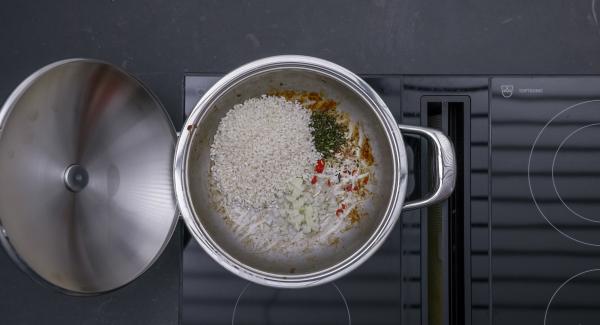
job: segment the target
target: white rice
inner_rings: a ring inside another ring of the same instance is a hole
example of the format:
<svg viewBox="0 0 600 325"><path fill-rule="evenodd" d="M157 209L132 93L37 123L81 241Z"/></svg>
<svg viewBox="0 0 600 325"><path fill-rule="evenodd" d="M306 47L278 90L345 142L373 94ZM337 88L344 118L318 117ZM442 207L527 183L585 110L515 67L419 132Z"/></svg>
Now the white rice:
<svg viewBox="0 0 600 325"><path fill-rule="evenodd" d="M212 145L210 154L213 164L211 171L218 189L223 195L228 206L239 204L243 207L259 209L273 205L276 200L276 194L281 193L286 189L286 183L292 178L300 176L311 171L315 163L322 156L315 150L309 125L311 113L296 102L290 102L281 97L264 96L248 99L243 103L234 106L220 122Z"/></svg>
<svg viewBox="0 0 600 325"><path fill-rule="evenodd" d="M315 163L322 158L315 148L309 124L311 113L296 102L290 102L283 98L262 95L234 106L220 122L211 148L210 157L212 161L211 174L211 193L213 201L238 239L250 250L260 254L267 253L273 257L281 253L285 256L307 252L317 247L333 243L350 221L345 217L359 203L357 198L341 188L350 182L354 185L357 177L344 177L340 185L338 176L351 162L333 167L329 166L318 176L319 182L313 183ZM289 216L299 211L293 205L298 202L292 197L303 196L303 206L310 206L312 211L311 227L306 223L301 224ZM300 180L302 191L292 196L291 184ZM341 199L349 204L343 215L336 215ZM336 185L326 185L328 178Z"/></svg>

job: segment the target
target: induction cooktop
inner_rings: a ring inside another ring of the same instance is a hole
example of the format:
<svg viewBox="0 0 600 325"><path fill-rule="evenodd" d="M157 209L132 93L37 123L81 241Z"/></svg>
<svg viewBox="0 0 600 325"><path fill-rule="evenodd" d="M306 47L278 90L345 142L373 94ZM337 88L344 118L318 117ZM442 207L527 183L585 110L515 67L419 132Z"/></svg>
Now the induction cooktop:
<svg viewBox="0 0 600 325"><path fill-rule="evenodd" d="M600 76L416 76L380 75L363 77L383 98L399 123L428 126L443 130L453 141L458 159L457 187L451 198L443 204L415 211L403 212L400 221L384 246L366 263L355 271L332 284L301 290L277 290L248 283L220 268L192 240L184 252L183 324L352 324L600 324L600 316L600 199ZM408 148L410 174L409 192L414 198L429 191L429 152L420 139L405 137ZM201 96L221 76L190 74L185 77L184 108L188 114Z"/></svg>

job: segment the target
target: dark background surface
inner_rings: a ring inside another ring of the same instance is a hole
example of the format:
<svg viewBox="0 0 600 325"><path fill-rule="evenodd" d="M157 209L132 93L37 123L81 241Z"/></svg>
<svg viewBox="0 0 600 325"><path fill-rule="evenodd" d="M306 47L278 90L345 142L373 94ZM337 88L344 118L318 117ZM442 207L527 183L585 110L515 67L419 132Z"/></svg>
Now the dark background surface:
<svg viewBox="0 0 600 325"><path fill-rule="evenodd" d="M0 99L4 100L21 80L38 68L56 60L72 57L92 57L112 62L132 73L153 89L169 111L177 126L181 125L183 75L189 72L226 72L248 61L269 55L293 53L317 56L334 61L360 74L600 74L600 5L593 1L384 1L230 1L61 1L5 1L0 12L0 65ZM16 268L4 253L0 253L0 313L9 324L43 323L48 324L169 324L178 320L181 251L179 232L156 266L133 284L112 294L94 298L72 298L62 296L32 282Z"/></svg>
<svg viewBox="0 0 600 325"><path fill-rule="evenodd" d="M5 98L19 82L36 69L55 60L73 57L92 57L109 61L133 73L153 89L173 114L180 114L183 75L187 72L226 72L250 60L277 54L306 54L332 60L360 74L583 74L600 73L600 4L595 5L595 1L446 1L314 1L154 1L90 1L60 0L56 1L20 1L4 2L0 15L0 34L2 74L0 78L0 98Z"/></svg>

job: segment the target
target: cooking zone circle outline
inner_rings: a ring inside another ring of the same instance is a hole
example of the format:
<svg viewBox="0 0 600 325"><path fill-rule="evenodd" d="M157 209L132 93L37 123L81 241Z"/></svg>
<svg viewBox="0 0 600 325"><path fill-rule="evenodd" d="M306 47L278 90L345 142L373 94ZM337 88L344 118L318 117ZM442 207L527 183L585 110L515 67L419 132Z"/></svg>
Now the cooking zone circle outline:
<svg viewBox="0 0 600 325"><path fill-rule="evenodd" d="M546 307L544 315L544 323L542 324L546 325L547 323L547 318L550 307L554 299L561 289L570 282L579 277L588 273L590 273L600 271L600 269L596 268L594 269L590 269L579 273L572 276L561 284L554 292L549 301Z"/></svg>
<svg viewBox="0 0 600 325"><path fill-rule="evenodd" d="M244 287L236 299L236 301L233 310L231 321L231 325L235 325L235 317L237 312L238 306L242 297L251 286L258 286L252 282L248 282ZM329 283L333 286L341 298L345 306L348 320L348 325L352 324L351 314L347 300L343 293L339 287L335 282ZM272 289L281 290L283 289L273 288Z"/></svg>
<svg viewBox="0 0 600 325"><path fill-rule="evenodd" d="M568 136L563 139L555 153L552 164L552 171L551 169L552 177L552 181L555 193L558 197L563 205L571 212L578 217L584 220L595 223L600 223L600 220L597 220L586 217L577 212L568 205L563 199L559 192L555 181L554 174L556 159L560 150L563 146L568 140L570 138L577 133L589 127L595 126L599 126L600 123L592 123L579 128L571 132Z"/></svg>
<svg viewBox="0 0 600 325"><path fill-rule="evenodd" d="M600 103L600 99L597 99L580 102L570 106L562 110L553 116L544 126L539 132L536 137L531 148L528 161L528 166L527 171L529 190L537 210L548 223L551 226L561 234L567 238L584 245L592 246L596 247L600 247L600 244L597 244L577 239L558 228L544 213L538 203L534 194L531 179L531 166L533 153L535 149L537 143L548 126L556 119L561 115L566 112L572 109L586 104L593 103ZM552 173L553 175L553 168ZM554 184L554 178L553 181Z"/></svg>

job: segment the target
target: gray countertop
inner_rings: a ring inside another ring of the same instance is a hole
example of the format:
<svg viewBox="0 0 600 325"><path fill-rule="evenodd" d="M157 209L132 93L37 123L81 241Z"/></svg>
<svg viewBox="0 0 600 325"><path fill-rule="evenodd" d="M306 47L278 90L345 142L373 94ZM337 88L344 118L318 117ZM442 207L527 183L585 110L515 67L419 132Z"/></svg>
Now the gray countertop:
<svg viewBox="0 0 600 325"><path fill-rule="evenodd" d="M359 73L380 74L600 74L600 5L595 1L567 1L553 0L531 1L385 1L161 1L157 0L135 1L87 1L61 0L57 1L22 1L6 4L0 12L0 34L2 74L0 78L0 98L5 98L20 81L37 68L55 60L71 57L94 57L112 62L135 74L153 89L174 116L180 116L182 79L185 72L226 72L250 60L277 54L306 54L332 60Z"/></svg>

